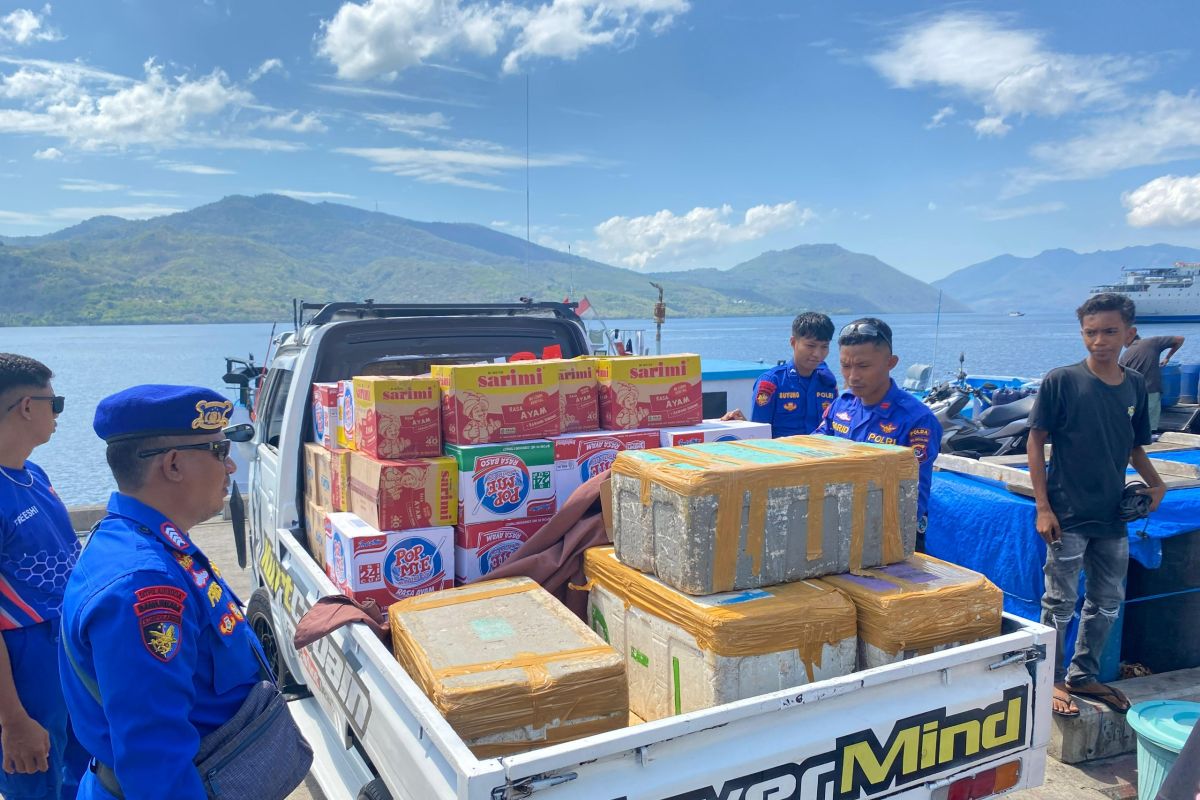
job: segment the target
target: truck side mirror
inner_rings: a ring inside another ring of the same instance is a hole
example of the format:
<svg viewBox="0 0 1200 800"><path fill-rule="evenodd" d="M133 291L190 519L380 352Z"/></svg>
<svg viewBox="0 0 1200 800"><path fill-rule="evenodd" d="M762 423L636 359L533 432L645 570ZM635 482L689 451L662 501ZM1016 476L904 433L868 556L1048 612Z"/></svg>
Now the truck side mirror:
<svg viewBox="0 0 1200 800"><path fill-rule="evenodd" d="M254 436L255 430L253 425L248 423L235 424L224 429L225 437L234 442L241 443L250 442Z"/></svg>

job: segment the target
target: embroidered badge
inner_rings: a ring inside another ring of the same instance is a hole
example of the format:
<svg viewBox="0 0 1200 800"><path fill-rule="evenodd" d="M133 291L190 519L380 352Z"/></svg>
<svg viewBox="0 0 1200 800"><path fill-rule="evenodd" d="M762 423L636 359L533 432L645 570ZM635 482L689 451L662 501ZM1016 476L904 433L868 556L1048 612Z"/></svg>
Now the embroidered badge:
<svg viewBox="0 0 1200 800"><path fill-rule="evenodd" d="M893 423L880 423L880 428L883 433L888 434L892 433L897 429L897 425Z"/></svg>
<svg viewBox="0 0 1200 800"><path fill-rule="evenodd" d="M227 636L233 633L238 622L244 620L244 616L240 610L234 602L229 601L226 607L229 612L222 616L220 623L220 629L223 635Z"/></svg>
<svg viewBox="0 0 1200 800"><path fill-rule="evenodd" d="M215 608L223 595L223 591L219 583L215 581L209 585L207 594L210 605Z"/></svg>
<svg viewBox="0 0 1200 800"><path fill-rule="evenodd" d="M783 407L785 411L790 412L795 411L797 407L797 404L793 402L786 402Z"/></svg>
<svg viewBox="0 0 1200 800"><path fill-rule="evenodd" d="M179 549L188 549L189 543L185 537L170 523L164 522L160 528L161 534Z"/></svg>
<svg viewBox="0 0 1200 800"><path fill-rule="evenodd" d="M190 423L193 430L220 430L228 425L229 416L233 408L232 402L228 400L218 401L209 401L203 400L196 403L197 418Z"/></svg>
<svg viewBox="0 0 1200 800"><path fill-rule="evenodd" d="M839 419L845 421L851 421L851 416L848 412L844 411L839 411L834 415Z"/></svg>
<svg viewBox="0 0 1200 800"><path fill-rule="evenodd" d="M154 586L136 590L134 608L138 621L143 643L149 653L165 664L173 659L180 649L182 616L186 592L172 586Z"/></svg>
<svg viewBox="0 0 1200 800"><path fill-rule="evenodd" d="M770 401L777 388L775 384L769 381L761 380L758 384L756 394L756 405L763 406L767 405Z"/></svg>

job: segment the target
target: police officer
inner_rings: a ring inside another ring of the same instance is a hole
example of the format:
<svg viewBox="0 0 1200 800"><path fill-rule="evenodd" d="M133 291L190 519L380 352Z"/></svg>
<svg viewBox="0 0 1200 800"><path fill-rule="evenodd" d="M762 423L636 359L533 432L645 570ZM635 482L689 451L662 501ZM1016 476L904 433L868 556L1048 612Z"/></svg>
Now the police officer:
<svg viewBox="0 0 1200 800"><path fill-rule="evenodd" d="M899 361L892 349L892 330L881 320L869 317L857 320L844 327L839 334L839 359L843 378L848 389L828 409L822 422L815 432L858 441L906 446L912 448L919 463L918 523L917 549L923 553L932 468L939 450L942 428L927 406L912 395L898 387L889 374Z"/></svg>
<svg viewBox="0 0 1200 800"><path fill-rule="evenodd" d="M27 459L35 448L50 440L66 401L54 393L51 370L35 358L0 352L0 633L0 795L9 800L73 798L88 759L72 736L57 670L59 619L68 575L77 560L79 545L67 511L41 467Z"/></svg>
<svg viewBox="0 0 1200 800"><path fill-rule="evenodd" d="M820 313L806 311L793 319L790 343L794 354L791 359L763 373L756 382L753 391L751 421L771 423L773 438L812 433L820 423L824 412L837 396L837 380L825 364L834 330L830 317ZM739 408L721 418L727 420L746 419Z"/></svg>
<svg viewBox="0 0 1200 800"><path fill-rule="evenodd" d="M207 794L194 762L201 738L232 718L259 679L261 652L241 612L241 603L189 535L190 528L221 511L235 465L228 459L231 443L223 434L233 404L212 390L191 386L142 385L108 396L96 407L94 431L107 442L107 459L119 489L109 499L108 512L85 546L65 593L60 671L76 734L94 759L80 786L80 798L163 798L202 800Z"/></svg>

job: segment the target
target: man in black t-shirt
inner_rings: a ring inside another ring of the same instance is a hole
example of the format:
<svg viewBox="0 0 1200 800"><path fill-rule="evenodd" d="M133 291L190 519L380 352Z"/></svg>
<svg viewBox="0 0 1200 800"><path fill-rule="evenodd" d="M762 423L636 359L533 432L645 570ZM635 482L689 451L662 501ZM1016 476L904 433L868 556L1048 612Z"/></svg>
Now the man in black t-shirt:
<svg viewBox="0 0 1200 800"><path fill-rule="evenodd" d="M1170 359L1183 345L1185 340L1183 336L1156 336L1143 339L1138 336L1137 327L1130 328L1131 341L1119 359L1119 363L1140 373L1145 380L1148 403L1149 421L1151 432L1157 431L1161 408L1161 367L1166 365ZM1169 351L1160 364L1160 357L1164 350Z"/></svg>
<svg viewBox="0 0 1200 800"><path fill-rule="evenodd" d="M1042 622L1058 630L1053 707L1054 713L1073 717L1080 713L1070 694L1094 698L1123 713L1130 705L1123 693L1098 681L1099 658L1123 601L1128 558L1128 531L1119 514L1127 467L1131 463L1149 488L1140 490L1151 497L1151 511L1156 510L1166 489L1142 447L1151 442L1145 383L1140 373L1117 363L1134 319L1134 303L1125 295L1105 293L1092 296L1077 310L1088 358L1077 364L1052 370L1042 382L1030 420L1029 465L1037 509L1036 529L1047 545ZM1066 629L1074 615L1081 567L1086 574L1084 600L1074 655L1069 667L1062 663ZM1047 439L1054 444L1048 471L1041 454Z"/></svg>

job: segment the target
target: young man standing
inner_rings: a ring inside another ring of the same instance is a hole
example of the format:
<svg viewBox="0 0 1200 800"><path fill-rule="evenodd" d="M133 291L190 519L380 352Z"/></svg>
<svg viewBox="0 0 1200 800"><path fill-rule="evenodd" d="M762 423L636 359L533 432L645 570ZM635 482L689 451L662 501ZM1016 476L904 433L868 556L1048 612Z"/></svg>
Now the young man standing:
<svg viewBox="0 0 1200 800"><path fill-rule="evenodd" d="M1078 364L1052 370L1042 382L1030 420L1029 465L1037 510L1036 531L1047 544L1042 622L1058 631L1053 711L1062 716L1076 716L1079 712L1071 694L1094 698L1123 713L1130 703L1119 690L1098 682L1099 659L1124 597L1124 584L1128 563L1128 533L1119 511L1130 463L1149 487L1140 491L1151 498L1150 511L1157 509L1166 489L1142 447L1151 441L1145 382L1139 373L1118 363L1121 348L1128 340L1135 313L1134 303L1125 295L1104 293L1092 296L1076 311L1088 357ZM1074 655L1069 667L1062 663L1066 630L1075 612L1080 568L1086 573L1084 600ZM1042 456L1047 439L1054 444L1048 471Z"/></svg>
<svg viewBox="0 0 1200 800"><path fill-rule="evenodd" d="M771 423L774 438L812 433L820 423L823 414L837 396L837 380L825 364L833 334L833 323L824 313L804 312L793 320L790 342L794 357L762 374L755 383L751 408L751 421ZM745 419L743 413L738 409L725 415L723 419Z"/></svg>
<svg viewBox="0 0 1200 800"><path fill-rule="evenodd" d="M1183 345L1186 339L1182 336L1158 336L1142 339L1138 334L1136 327L1131 327L1129 331L1131 339L1120 358L1119 363L1140 373L1144 379L1147 394L1149 423L1151 432L1157 431L1161 410L1161 367L1166 365L1170 359ZM1168 351L1165 357L1159 358L1164 351Z"/></svg>
<svg viewBox="0 0 1200 800"><path fill-rule="evenodd" d="M80 550L68 513L42 468L27 459L35 448L50 440L65 401L51 387L52 372L42 363L21 355L0 353L0 633L0 747L3 769L0 773L0 794L8 800L73 798L87 760L72 736L57 670L59 623L67 579Z"/></svg>
<svg viewBox="0 0 1200 800"><path fill-rule="evenodd" d="M917 550L923 553L933 464L939 452L942 428L929 408L912 395L898 387L889 374L899 361L892 349L892 331L886 323L876 318L861 318L844 327L839 334L839 362L847 390L828 409L822 422L815 432L859 441L911 447L919 463L919 477Z"/></svg>

